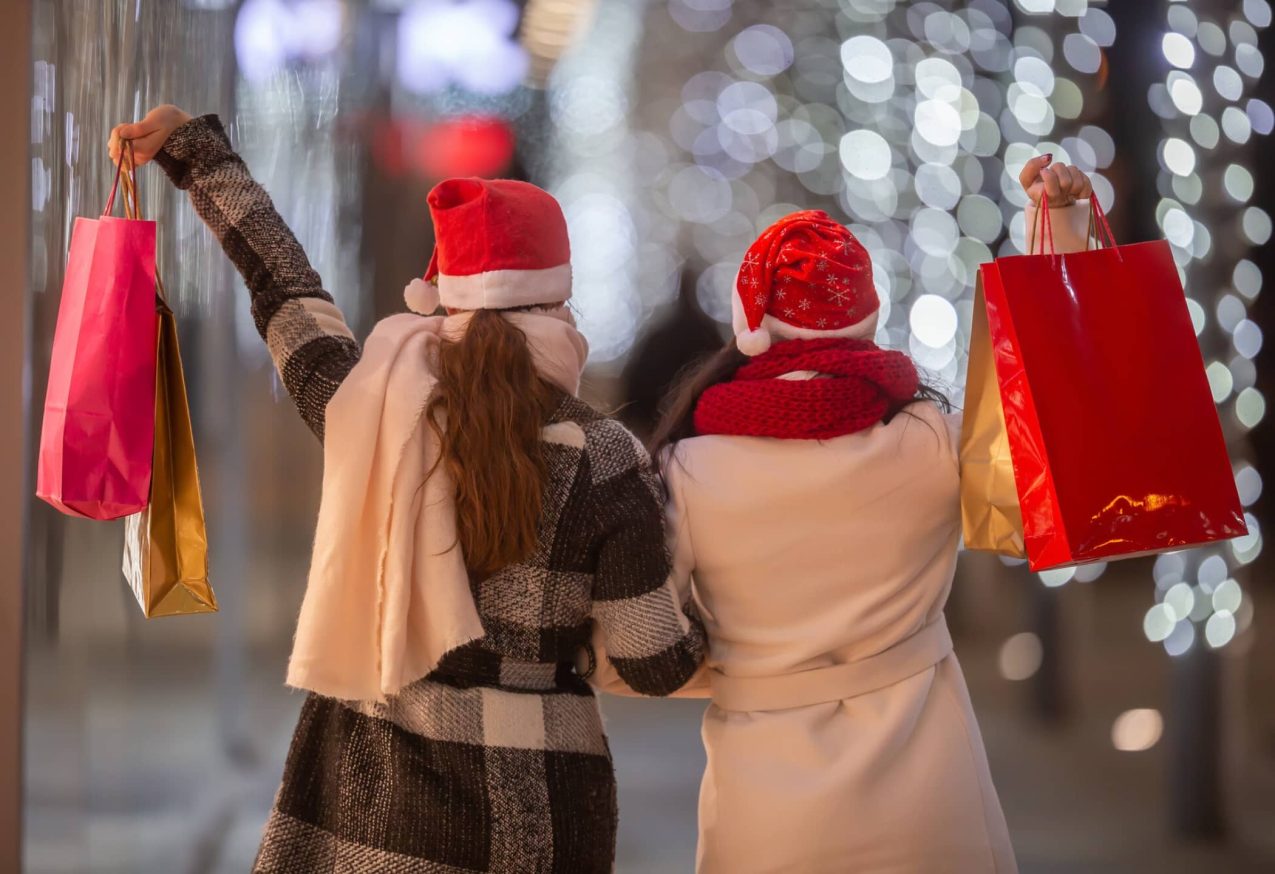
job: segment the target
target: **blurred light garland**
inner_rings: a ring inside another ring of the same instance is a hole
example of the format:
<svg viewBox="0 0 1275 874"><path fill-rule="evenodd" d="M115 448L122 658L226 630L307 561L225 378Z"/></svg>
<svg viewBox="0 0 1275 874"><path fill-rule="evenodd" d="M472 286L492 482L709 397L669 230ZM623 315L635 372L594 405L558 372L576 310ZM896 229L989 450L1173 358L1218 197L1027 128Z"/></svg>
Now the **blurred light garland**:
<svg viewBox="0 0 1275 874"><path fill-rule="evenodd" d="M1077 123L1116 28L1108 14L1085 0L1016 0L1023 23L1015 29L1009 0L901 3L890 0L842 0L837 9L817 6L777 15L761 4L730 3L725 0L669 0L668 13L685 30L694 33L726 28L733 10L754 12L724 46L726 69L699 70L687 80L670 116L664 145L684 160L660 176L655 208L685 228L696 257L709 265L700 278L700 301L708 313L728 322L730 288L740 256L757 231L786 211L816 205L842 216L871 253L882 310L879 342L907 350L961 401L977 266L999 254L1023 249L1025 233L1021 213L1026 200L1016 177L1026 159L1046 150L1091 172L1107 209L1112 208L1113 188L1100 173L1115 157L1111 137L1098 127Z"/></svg>
<svg viewBox="0 0 1275 874"><path fill-rule="evenodd" d="M1272 132L1271 105L1254 94L1265 64L1256 29L1271 26L1272 10L1267 0L1247 0L1242 4L1193 4L1169 1L1163 7L1167 28L1160 44L1167 68L1164 81L1151 86L1147 102L1162 122L1156 217L1173 250L1205 357L1208 381L1232 444L1232 455L1240 455L1243 435L1265 417L1266 400L1257 388L1254 360L1262 348L1262 330L1248 316L1247 307L1260 293L1264 276L1248 255L1251 247L1267 245L1271 236L1271 215L1251 201L1255 188L1252 137ZM1214 649L1224 647L1251 624L1252 606L1234 577L1239 569L1257 559L1263 545L1257 517L1246 511L1249 534L1221 546L1160 556L1155 565L1157 600L1144 617L1143 633L1172 655L1183 655L1200 642ZM1241 461L1234 471L1242 506L1249 507L1261 496L1262 480L1254 466Z"/></svg>
<svg viewBox="0 0 1275 874"><path fill-rule="evenodd" d="M590 339L590 360L596 363L617 360L630 350L643 312L640 289L653 260L639 259L639 240L646 239L648 228L635 223L642 214L629 207L636 199L634 189L639 173L633 162L634 135L629 126L633 73L641 32L642 0L609 0L598 5L589 36L567 52L550 75L546 94L553 130L546 165L537 176L563 205L571 240L574 294L581 329Z"/></svg>

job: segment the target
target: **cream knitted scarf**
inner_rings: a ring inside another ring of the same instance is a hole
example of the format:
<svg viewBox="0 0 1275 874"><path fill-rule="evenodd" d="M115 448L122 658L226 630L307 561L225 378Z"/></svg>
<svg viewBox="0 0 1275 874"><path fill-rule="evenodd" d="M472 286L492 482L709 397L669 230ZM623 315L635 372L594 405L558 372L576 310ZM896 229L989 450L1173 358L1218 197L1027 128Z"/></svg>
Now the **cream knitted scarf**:
<svg viewBox="0 0 1275 874"><path fill-rule="evenodd" d="M456 533L454 486L444 464L436 467L439 443L423 414L436 380L431 364L440 339L462 336L473 313L441 317L404 314L381 321L369 337L361 359L329 403L326 413L323 488L309 579L300 614L287 675L288 685L339 699L382 701L431 672L446 652L484 636ZM510 312L503 315L526 335L537 368L544 377L573 395L577 393L588 346L564 308L540 312Z"/></svg>

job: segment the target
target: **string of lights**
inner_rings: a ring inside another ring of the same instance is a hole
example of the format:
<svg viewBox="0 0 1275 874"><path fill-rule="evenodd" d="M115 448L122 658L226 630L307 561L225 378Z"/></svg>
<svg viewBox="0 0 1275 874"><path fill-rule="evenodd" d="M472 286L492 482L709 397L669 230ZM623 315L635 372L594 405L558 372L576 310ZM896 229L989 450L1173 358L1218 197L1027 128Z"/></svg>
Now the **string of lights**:
<svg viewBox="0 0 1275 874"><path fill-rule="evenodd" d="M1257 30L1271 25L1272 11L1267 0L1245 0L1222 9L1171 1L1164 9L1166 27L1160 47L1168 72L1149 89L1148 103L1162 123L1159 157L1157 221L1171 247L1188 295L1188 306L1205 355L1209 385L1229 436L1233 457L1248 455L1245 434L1263 419L1267 402L1257 386L1254 360L1263 346L1262 330L1247 314L1262 288L1263 275L1250 256L1252 247L1268 244L1272 233L1271 215L1251 201L1255 190L1254 137L1270 134L1275 123L1271 106L1253 93L1265 67ZM1259 556L1263 541L1256 515L1245 512L1249 533L1218 548L1160 556L1155 564L1156 602L1146 613L1142 629L1149 640L1161 643L1170 655L1184 655L1199 641L1216 650L1227 645L1251 624L1253 610L1234 574ZM1262 494L1262 480L1256 468L1244 460L1235 467L1236 485L1243 505L1250 508Z"/></svg>

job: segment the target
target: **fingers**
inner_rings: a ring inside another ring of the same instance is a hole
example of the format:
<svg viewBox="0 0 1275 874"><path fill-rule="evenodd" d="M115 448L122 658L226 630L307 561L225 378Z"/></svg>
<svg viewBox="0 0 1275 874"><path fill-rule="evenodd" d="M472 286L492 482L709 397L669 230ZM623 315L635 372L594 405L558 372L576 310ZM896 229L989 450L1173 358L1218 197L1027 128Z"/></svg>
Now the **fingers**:
<svg viewBox="0 0 1275 874"><path fill-rule="evenodd" d="M1061 163L1057 163L1051 168L1059 180L1060 194L1064 201L1068 201L1072 199L1072 193L1077 181L1073 177L1071 168L1067 165Z"/></svg>
<svg viewBox="0 0 1275 874"><path fill-rule="evenodd" d="M112 162L118 164L122 159L126 167L132 165L141 166L152 160L163 144L165 136L162 128L149 126L144 122L119 124L112 129L108 143L108 151Z"/></svg>
<svg viewBox="0 0 1275 874"><path fill-rule="evenodd" d="M1042 171L1049 166L1053 158L1052 154L1045 154L1031 159L1026 162L1020 175L1020 182L1024 189L1030 189L1041 177Z"/></svg>
<svg viewBox="0 0 1275 874"><path fill-rule="evenodd" d="M1040 173L1044 186L1045 193L1053 206L1062 205L1063 199L1062 190L1059 176L1057 172L1057 164L1056 166L1042 169Z"/></svg>
<svg viewBox="0 0 1275 874"><path fill-rule="evenodd" d="M1080 184L1079 189L1073 195L1078 199L1088 199L1092 197L1093 193L1092 181L1089 175L1079 170L1073 166L1072 168L1073 173L1078 175L1080 179Z"/></svg>
<svg viewBox="0 0 1275 874"><path fill-rule="evenodd" d="M152 132L154 128L146 125L142 122L119 124L115 129L115 131L121 139L139 139Z"/></svg>

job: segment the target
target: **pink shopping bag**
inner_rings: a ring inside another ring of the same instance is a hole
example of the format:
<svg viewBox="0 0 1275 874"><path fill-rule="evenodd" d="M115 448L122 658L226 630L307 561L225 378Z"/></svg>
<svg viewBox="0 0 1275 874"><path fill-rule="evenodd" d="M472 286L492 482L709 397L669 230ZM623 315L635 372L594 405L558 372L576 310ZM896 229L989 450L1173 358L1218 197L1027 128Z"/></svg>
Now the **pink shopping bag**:
<svg viewBox="0 0 1275 874"><path fill-rule="evenodd" d="M120 180L121 163L103 217L75 219L54 339L38 457L37 496L68 515L104 520L135 514L147 506L150 492L154 430L158 321L156 289L156 223L137 219L135 183L125 186L125 219L110 216Z"/></svg>

